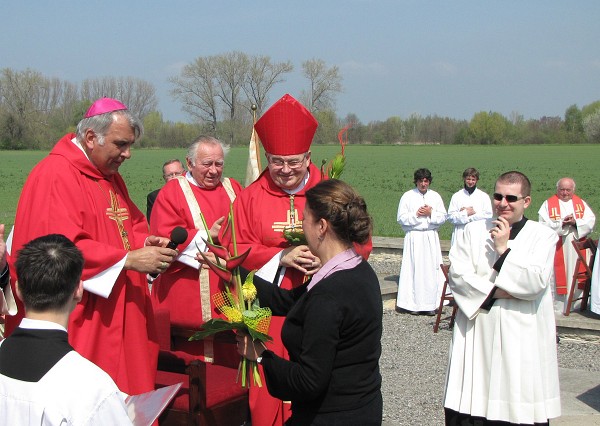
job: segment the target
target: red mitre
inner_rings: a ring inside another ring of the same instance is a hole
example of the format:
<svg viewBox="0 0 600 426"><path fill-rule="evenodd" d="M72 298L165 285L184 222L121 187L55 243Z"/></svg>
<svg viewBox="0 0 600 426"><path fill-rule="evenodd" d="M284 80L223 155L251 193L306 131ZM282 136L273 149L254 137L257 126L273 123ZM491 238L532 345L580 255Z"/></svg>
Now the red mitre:
<svg viewBox="0 0 600 426"><path fill-rule="evenodd" d="M124 104L119 101L115 99L105 97L97 100L92 104L84 116L84 118L88 118L94 116L116 111L121 110L127 110L127 108Z"/></svg>
<svg viewBox="0 0 600 426"><path fill-rule="evenodd" d="M286 94L268 109L255 124L254 127L266 152L271 154L283 156L301 154L309 151L311 143L318 125L317 121L310 112L303 105L290 95Z"/></svg>

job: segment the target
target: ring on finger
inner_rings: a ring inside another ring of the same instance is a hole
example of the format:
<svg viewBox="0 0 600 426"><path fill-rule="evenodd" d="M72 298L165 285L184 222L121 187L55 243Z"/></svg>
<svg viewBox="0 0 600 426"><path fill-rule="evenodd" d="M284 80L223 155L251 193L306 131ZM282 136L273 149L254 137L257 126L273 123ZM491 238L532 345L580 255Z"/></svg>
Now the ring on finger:
<svg viewBox="0 0 600 426"><path fill-rule="evenodd" d="M161 263L161 267L162 269L166 269L168 265L168 263L163 261Z"/></svg>

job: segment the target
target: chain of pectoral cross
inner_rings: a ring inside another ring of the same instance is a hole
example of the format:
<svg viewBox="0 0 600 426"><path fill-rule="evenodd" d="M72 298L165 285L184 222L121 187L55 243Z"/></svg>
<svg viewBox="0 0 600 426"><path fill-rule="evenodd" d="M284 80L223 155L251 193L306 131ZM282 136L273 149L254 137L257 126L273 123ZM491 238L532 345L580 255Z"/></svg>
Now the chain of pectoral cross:
<svg viewBox="0 0 600 426"><path fill-rule="evenodd" d="M123 221L129 218L129 214L127 208L119 207L119 204L117 194L111 188L109 191L109 200L110 207L106 209L106 214L110 220L114 220L116 222L119 233L123 243L124 248L129 251L130 249L130 245L128 239L128 235L123 223ZM105 197L106 197L104 190L98 181L96 181L100 189Z"/></svg>

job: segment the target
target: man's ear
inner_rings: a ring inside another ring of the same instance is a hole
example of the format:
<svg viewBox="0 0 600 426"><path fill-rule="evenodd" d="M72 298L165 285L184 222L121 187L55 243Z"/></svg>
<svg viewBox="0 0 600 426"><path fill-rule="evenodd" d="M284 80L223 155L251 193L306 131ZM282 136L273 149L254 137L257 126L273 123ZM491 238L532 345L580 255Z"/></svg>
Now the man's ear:
<svg viewBox="0 0 600 426"><path fill-rule="evenodd" d="M17 296L21 301L23 300L18 280L15 283L15 292Z"/></svg>
<svg viewBox="0 0 600 426"><path fill-rule="evenodd" d="M83 282L84 281L80 280L73 294L73 300L77 303L81 301L83 296L83 290L84 292L83 286Z"/></svg>
<svg viewBox="0 0 600 426"><path fill-rule="evenodd" d="M96 133L92 130L88 128L85 132L84 135L84 144L86 148L90 150L93 149L98 140Z"/></svg>

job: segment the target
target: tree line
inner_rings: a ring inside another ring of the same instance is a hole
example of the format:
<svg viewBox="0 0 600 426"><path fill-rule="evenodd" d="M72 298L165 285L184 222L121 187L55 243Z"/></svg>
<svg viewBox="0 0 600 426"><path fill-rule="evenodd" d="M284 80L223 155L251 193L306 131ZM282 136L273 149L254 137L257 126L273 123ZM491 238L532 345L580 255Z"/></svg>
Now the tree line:
<svg viewBox="0 0 600 426"><path fill-rule="evenodd" d="M7 68L0 70L0 149L48 149L67 132L72 132L92 101L103 96L121 99L144 122L145 134L138 144L142 147L185 147L200 134L211 134L232 145L248 144L254 114L259 117L272 101L269 96L274 86L284 83L286 76L295 69L291 61L275 62L268 56L230 52L224 54L200 57L183 67L180 74L169 79L172 97L190 117L190 122L166 122L158 108L155 85L139 78L110 76L85 80L78 84L45 76L40 72L29 69L20 71ZM600 100L580 108L576 105L568 106L563 117L544 117L526 120L519 113L512 113L508 118L497 112L476 112L470 120L413 114L406 118L393 116L381 121L362 122L356 114L338 117L335 110L337 95L343 91L342 76L337 66L328 66L323 60L312 58L301 63L301 72L307 83L299 95L299 100L310 109L320 123L314 142L322 145L336 143L339 129L352 124L347 134L349 144L566 144L600 142Z"/></svg>

